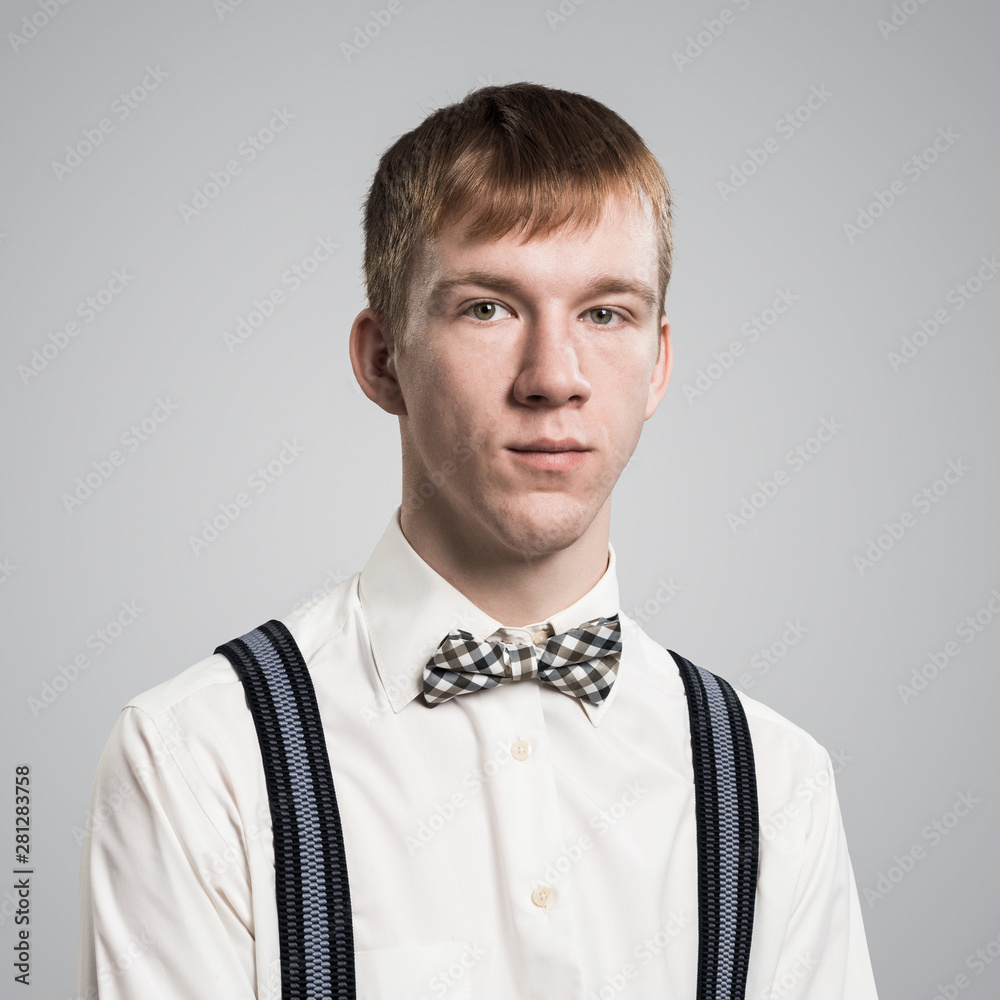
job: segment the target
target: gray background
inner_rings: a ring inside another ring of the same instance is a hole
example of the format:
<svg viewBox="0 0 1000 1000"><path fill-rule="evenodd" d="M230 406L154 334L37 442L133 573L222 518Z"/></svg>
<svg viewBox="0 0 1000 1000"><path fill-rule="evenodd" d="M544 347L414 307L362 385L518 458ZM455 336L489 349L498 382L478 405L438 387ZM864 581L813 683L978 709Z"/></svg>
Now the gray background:
<svg viewBox="0 0 1000 1000"><path fill-rule="evenodd" d="M361 568L399 499L398 430L354 385L345 343L352 318L365 304L360 274L362 200L381 151L430 111L483 84L527 79L593 95L632 122L664 165L676 196L676 269L667 301L676 351L674 382L617 488L613 526L624 604L656 639L717 671L813 733L843 762L837 781L881 997L931 999L949 984L964 998L997 996L1000 960L977 975L966 958L1000 939L1000 885L995 854L997 653L997 484L998 280L955 293L998 251L996 4L907 0L894 15L891 2L800 3L760 0L722 5L562 0L556 1L479 4L399 0L366 47L344 52L382 3L69 2L48 19L38 2L3 4L0 269L4 514L0 545L0 604L4 625L3 776L25 761L33 767L34 991L48 997L75 997L78 843L96 759L123 703L241 633ZM339 247L242 345L230 351L223 338L323 237ZM195 553L190 541L290 440L305 449L211 544ZM797 301L754 342L740 330L787 288ZM180 210L232 159L241 170L194 218ZM788 478L745 525L727 519L778 469ZM120 269L133 279L90 323L76 313ZM240 144L268 124L277 107L295 116L250 163ZM79 505L65 497L117 448L125 460ZM133 452L120 442L162 399L177 407ZM959 652L913 695L898 688L950 641ZM859 236L844 228L897 179L900 194ZM113 126L77 167L52 166L106 117ZM769 158L732 193L717 186L771 137ZM142 610L101 653L97 636L125 602ZM855 562L889 522L906 528L870 567ZM776 127L813 93L827 94L788 136ZM58 350L53 339L75 317L81 331ZM925 849L909 872L893 868L915 844ZM119 95L136 87L143 98L124 118ZM745 350L726 368L715 358L737 340ZM979 802L960 819L948 810L967 793ZM917 349L903 366L891 362L907 336ZM913 335L944 308L937 336ZM4 829L13 830L11 792L0 803ZM3 915L3 954L9 954L14 925ZM839 429L809 443L825 418ZM938 136L944 150L913 163ZM15 996L6 961L0 994ZM801 636L783 651L788 621ZM979 631L958 630L980 611ZM46 366L28 377L35 350Z"/></svg>

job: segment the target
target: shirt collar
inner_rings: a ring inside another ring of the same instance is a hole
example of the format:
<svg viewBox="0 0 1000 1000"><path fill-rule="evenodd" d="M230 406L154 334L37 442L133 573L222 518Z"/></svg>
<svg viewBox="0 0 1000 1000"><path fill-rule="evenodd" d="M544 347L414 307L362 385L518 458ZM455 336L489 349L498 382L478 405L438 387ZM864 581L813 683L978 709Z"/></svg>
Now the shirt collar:
<svg viewBox="0 0 1000 1000"><path fill-rule="evenodd" d="M462 628L480 642L499 631L505 640L523 635L530 642L531 631L546 627L551 635L566 631L594 618L610 617L620 610L614 550L609 543L609 562L605 572L592 589L566 609L541 622L518 628L505 627L480 609L422 559L405 538L400 525L400 510L398 506L360 575L359 593L379 677L393 711L398 712L422 692L423 668L447 633ZM617 684L613 684L607 700L599 704L580 701L594 727L599 724L616 692Z"/></svg>

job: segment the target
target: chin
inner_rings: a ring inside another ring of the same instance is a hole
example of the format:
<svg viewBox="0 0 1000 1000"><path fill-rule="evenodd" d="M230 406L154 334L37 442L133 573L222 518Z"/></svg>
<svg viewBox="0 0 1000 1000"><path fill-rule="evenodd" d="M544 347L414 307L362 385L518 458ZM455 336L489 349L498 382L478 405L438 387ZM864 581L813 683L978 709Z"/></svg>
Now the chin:
<svg viewBox="0 0 1000 1000"><path fill-rule="evenodd" d="M537 493L505 504L502 510L491 510L488 515L495 533L503 543L526 558L541 557L564 549L576 542L588 529L600 507L554 493Z"/></svg>

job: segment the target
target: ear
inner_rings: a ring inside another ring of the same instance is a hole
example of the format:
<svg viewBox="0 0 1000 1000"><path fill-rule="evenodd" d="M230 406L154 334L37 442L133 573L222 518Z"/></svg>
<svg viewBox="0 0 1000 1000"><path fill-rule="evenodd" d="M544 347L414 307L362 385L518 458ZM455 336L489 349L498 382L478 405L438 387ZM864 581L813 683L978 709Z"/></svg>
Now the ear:
<svg viewBox="0 0 1000 1000"><path fill-rule="evenodd" d="M672 348L670 336L670 325L666 315L661 315L658 348L658 355L652 372L646 410L644 418L646 421L652 416L666 392L672 371Z"/></svg>
<svg viewBox="0 0 1000 1000"><path fill-rule="evenodd" d="M349 349L352 367L356 378L365 395L389 413L397 416L406 415L406 410L400 386L395 373L394 355L385 331L382 317L372 309L366 308L359 313L352 326L349 341Z"/></svg>

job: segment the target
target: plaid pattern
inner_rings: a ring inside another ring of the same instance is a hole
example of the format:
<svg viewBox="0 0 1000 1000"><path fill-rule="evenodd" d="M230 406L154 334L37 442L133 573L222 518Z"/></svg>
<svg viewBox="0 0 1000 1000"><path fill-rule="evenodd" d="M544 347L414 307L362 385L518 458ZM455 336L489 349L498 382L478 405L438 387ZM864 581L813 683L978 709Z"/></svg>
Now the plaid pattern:
<svg viewBox="0 0 1000 1000"><path fill-rule="evenodd" d="M463 693L491 688L501 684L536 678L566 693L596 704L605 700L616 677L622 648L619 619L617 614L612 617L591 620L575 629L550 637L544 645L517 646L509 643L486 640L478 643L470 633L460 630L448 634L425 666L423 689L426 702L432 707Z"/></svg>

